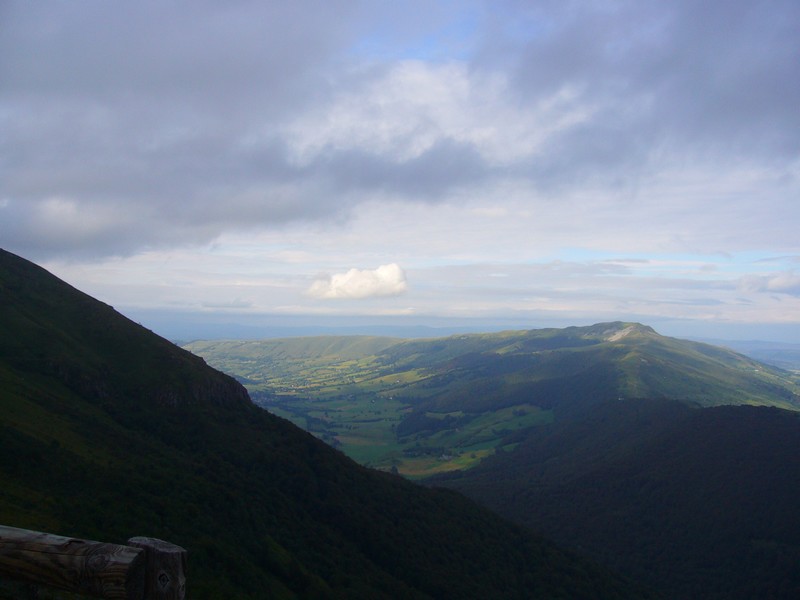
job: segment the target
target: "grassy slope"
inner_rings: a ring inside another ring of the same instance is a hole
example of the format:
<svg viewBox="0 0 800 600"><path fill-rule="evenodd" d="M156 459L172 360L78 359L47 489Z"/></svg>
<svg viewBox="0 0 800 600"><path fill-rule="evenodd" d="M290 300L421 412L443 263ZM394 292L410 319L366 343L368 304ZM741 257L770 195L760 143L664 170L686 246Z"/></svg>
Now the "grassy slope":
<svg viewBox="0 0 800 600"><path fill-rule="evenodd" d="M427 491L402 479L364 469L308 434L254 406L234 379L208 368L202 360L147 331L26 261L0 250L0 523L113 542L135 535L159 536L189 549L189 592L192 598L528 598L621 598L641 596L627 583L528 534L450 491Z"/></svg>
<svg viewBox="0 0 800 600"><path fill-rule="evenodd" d="M797 413L767 407L721 406L694 410L668 399L604 402L575 417L567 418L532 434L520 435L515 451L497 454L473 470L441 477L432 483L458 489L508 517L573 548L578 548L614 567L665 592L669 598L736 599L760 598L789 599L800 597L800 516L795 508L800 502L800 418Z"/></svg>
<svg viewBox="0 0 800 600"><path fill-rule="evenodd" d="M551 421L554 413L565 415L582 411L592 403L623 397L665 397L679 399L691 405L748 404L798 409L797 386L790 374L721 348L661 336L648 327L630 323L604 323L596 326L466 335L430 340L404 340L364 337L325 337L258 341L197 342L186 346L216 366L233 374L247 384L256 401L342 449L359 462L385 468L396 466L406 475L415 476L471 466L495 450L510 432Z"/></svg>

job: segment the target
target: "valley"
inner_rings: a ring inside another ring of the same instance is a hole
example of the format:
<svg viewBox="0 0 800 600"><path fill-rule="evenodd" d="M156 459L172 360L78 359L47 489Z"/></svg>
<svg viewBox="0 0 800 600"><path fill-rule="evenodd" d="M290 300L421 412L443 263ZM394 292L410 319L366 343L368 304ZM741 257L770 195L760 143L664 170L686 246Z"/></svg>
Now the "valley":
<svg viewBox="0 0 800 600"><path fill-rule="evenodd" d="M471 467L500 449L509 450L515 443L507 441L511 434L553 422L558 414L568 414L600 401L623 398L670 397L694 406L737 404L775 406L792 410L799 408L797 376L719 347L665 337L640 324L616 322L583 327L463 335L421 340L366 336L327 336L249 341L197 341L183 346L244 383L255 403L309 431L364 465L417 478Z"/></svg>
<svg viewBox="0 0 800 600"><path fill-rule="evenodd" d="M0 525L119 544L136 535L168 540L188 551L187 597L198 599L413 599L558 598L637 599L657 596L641 586L506 520L454 491L428 489L397 476L366 469L294 425L254 405L242 385L189 352L160 337L24 259L0 249ZM5 580L0 580L0 598L17 598L6 592Z"/></svg>
<svg viewBox="0 0 800 600"><path fill-rule="evenodd" d="M421 340L371 336L329 336L255 341L195 342L182 349L19 257L0 252L0 524L113 542L140 534L169 540L188 549L191 598L206 598L541 598L747 600L758 597L792 600L800 594L800 525L795 508L800 502L800 418L797 375L719 347L662 336L646 325L626 322L599 323L593 326L463 335Z"/></svg>
<svg viewBox="0 0 800 600"><path fill-rule="evenodd" d="M254 341L195 342L186 348L237 377L259 404L301 426L363 464L401 474L429 486L456 490L532 531L544 532L568 549L587 555L672 599L708 599L793 598L800 594L800 524L792 507L800 500L800 400L797 373L765 364L723 347L666 337L639 323L614 322L585 327L464 335L422 340L333 336Z"/></svg>
<svg viewBox="0 0 800 600"><path fill-rule="evenodd" d="M290 339L253 342L195 342L184 347L203 357L212 365L236 376L247 388L253 401L273 413L288 419L367 466L385 470L398 470L412 479L450 470L470 467L492 453L506 433L550 421L552 412L524 403L478 414L461 410L425 411L423 418L413 413L411 398L431 397L447 385L440 378L420 366L399 371L380 357L378 353L403 341L399 339L352 336Z"/></svg>

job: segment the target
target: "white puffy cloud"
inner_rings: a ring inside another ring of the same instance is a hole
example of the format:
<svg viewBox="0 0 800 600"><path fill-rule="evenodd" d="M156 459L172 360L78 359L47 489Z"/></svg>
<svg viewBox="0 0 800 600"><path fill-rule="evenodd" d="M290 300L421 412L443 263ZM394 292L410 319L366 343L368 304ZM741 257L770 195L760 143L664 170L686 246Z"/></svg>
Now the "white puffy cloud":
<svg viewBox="0 0 800 600"><path fill-rule="evenodd" d="M316 280L308 290L309 295L323 299L362 299L366 298L395 296L405 293L408 287L405 274L402 268L396 263L391 263L372 270L351 269L347 272Z"/></svg>

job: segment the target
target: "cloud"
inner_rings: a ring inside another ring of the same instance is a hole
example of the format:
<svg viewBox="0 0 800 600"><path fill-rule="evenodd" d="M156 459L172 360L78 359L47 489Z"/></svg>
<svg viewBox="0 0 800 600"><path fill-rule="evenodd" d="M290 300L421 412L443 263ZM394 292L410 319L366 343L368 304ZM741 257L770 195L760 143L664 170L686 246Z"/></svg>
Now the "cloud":
<svg viewBox="0 0 800 600"><path fill-rule="evenodd" d="M408 288L405 273L397 263L385 264L373 270L361 270L353 268L344 273L335 274L329 277L316 280L308 290L310 296L322 299L363 299L367 298L397 296L406 292Z"/></svg>
<svg viewBox="0 0 800 600"><path fill-rule="evenodd" d="M800 6L790 0L761 4L744 0L703 2L684 0L666 3L655 0L612 2L543 2L523 7L520 3L508 3L517 9L517 18L526 24L523 35L488 36L483 55L485 63L508 70L518 94L531 101L567 87L577 92L576 102L593 105L596 118L568 132L564 142L575 148L577 142L592 143L579 158L600 160L599 151L616 149L617 161L630 153L642 154L646 144L659 143L650 149L663 152L663 144L690 145L694 150L789 156L798 150L798 137L783 127L787 124L800 125L800 117L793 108L800 102L800 83L792 74L799 43L794 28L800 16Z"/></svg>
<svg viewBox="0 0 800 600"><path fill-rule="evenodd" d="M740 288L745 291L752 292L780 293L800 297L800 276L795 271L791 270L769 275L750 275L743 277L740 281Z"/></svg>
<svg viewBox="0 0 800 600"><path fill-rule="evenodd" d="M753 263L762 257L798 257L797 223L800 219L800 80L797 76L799 2L795 0L614 0L470 0L455 2L328 0L199 2L144 0L126 3L6 0L0 11L0 246L41 262L49 261L81 287L93 271L92 289L113 304L198 307L252 301L242 312L373 313L398 310L392 301L320 302L320 298L364 298L405 292L405 277L368 270L343 271L341 265L369 265L379 256L400 256L414 283L406 298L419 314L532 314L532 310L572 311L572 315L682 315L696 319L800 321L796 258L767 266ZM303 273L339 273L310 284Z"/></svg>

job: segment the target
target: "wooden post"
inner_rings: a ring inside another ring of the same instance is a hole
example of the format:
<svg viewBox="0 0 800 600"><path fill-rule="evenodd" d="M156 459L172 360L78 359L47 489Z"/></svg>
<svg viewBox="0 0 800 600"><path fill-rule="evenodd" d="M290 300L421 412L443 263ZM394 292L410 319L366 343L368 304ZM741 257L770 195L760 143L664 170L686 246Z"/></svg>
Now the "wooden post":
<svg viewBox="0 0 800 600"><path fill-rule="evenodd" d="M187 551L181 547L155 538L145 537L135 537L128 540L127 544L134 547L143 549L145 556L145 581L144 600L184 600L186 591L186 581L185 577L187 560Z"/></svg>
<svg viewBox="0 0 800 600"><path fill-rule="evenodd" d="M75 593L116 600L141 600L144 588L145 566L144 551L139 548L65 537L4 526L0 526L0 575L40 585L52 587Z"/></svg>

